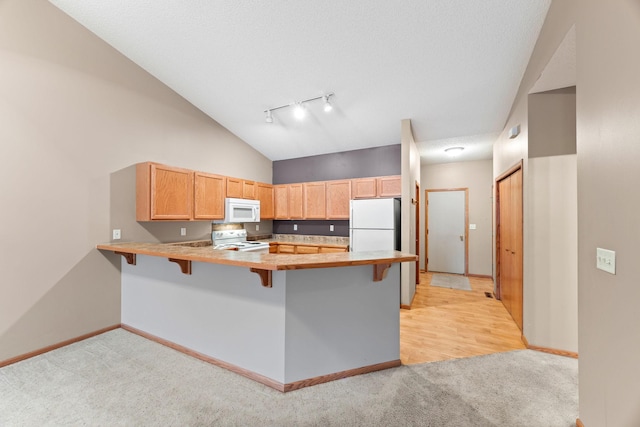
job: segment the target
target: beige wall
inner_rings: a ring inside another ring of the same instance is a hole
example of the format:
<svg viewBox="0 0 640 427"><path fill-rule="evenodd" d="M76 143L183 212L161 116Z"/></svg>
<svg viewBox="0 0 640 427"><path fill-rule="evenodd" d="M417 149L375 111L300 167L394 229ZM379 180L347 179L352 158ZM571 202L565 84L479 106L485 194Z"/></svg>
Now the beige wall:
<svg viewBox="0 0 640 427"><path fill-rule="evenodd" d="M420 262L421 268L425 269L425 246L426 242L425 211L425 190L455 188L469 188L469 224L476 224L476 229L468 231L469 241L469 274L491 276L493 255L492 240L492 190L493 186L492 171L492 160L421 165L421 247Z"/></svg>
<svg viewBox="0 0 640 427"><path fill-rule="evenodd" d="M529 160L529 180L527 188L530 202L528 210L530 237L526 255L529 260L530 268L527 275L527 312L526 336L529 344L569 351L578 352L577 269L577 155L539 157Z"/></svg>
<svg viewBox="0 0 640 427"><path fill-rule="evenodd" d="M409 119L401 120L401 159L402 181L402 213L401 223L402 231L401 248L403 252L415 254L416 250L415 237L416 239L416 209L412 201L417 198L416 189L416 182L420 183L420 156L412 133L411 122ZM416 270L416 266L415 262L406 262L401 264L401 305L410 305L415 294L416 285L415 280Z"/></svg>
<svg viewBox="0 0 640 427"><path fill-rule="evenodd" d="M577 75L579 254L578 262L579 292L579 372L580 418L587 427L628 427L640 425L640 323L638 319L638 307L640 303L640 228L639 224L640 198L638 190L640 179L640 58L637 52L640 38L640 2L636 0L586 0L580 2L577 24ZM595 269L596 247L616 250L616 275Z"/></svg>
<svg viewBox="0 0 640 427"><path fill-rule="evenodd" d="M148 160L271 182L271 162L47 2L32 0L4 0L0 6L0 180L0 197L2 201L0 241L0 361L120 322L120 258L96 250L95 245L109 240L112 228L122 228L123 240L178 240L180 226L188 226L188 238L206 236L210 227L209 223L139 224L134 221L134 163Z"/></svg>
<svg viewBox="0 0 640 427"><path fill-rule="evenodd" d="M573 0L563 0L552 3L522 81L504 130L494 145L494 179L519 161L523 160L523 249L524 253L523 292L523 332L530 344L562 350L575 351L577 339L575 299L576 282L564 280L575 276L575 261L577 249L574 232L567 228L555 227L576 217L575 205L545 204L546 210L541 207L541 195L537 191L544 188L546 196L552 200L563 198L568 200L575 199L576 187L569 187L575 178L565 182L553 181L568 178L565 173L556 169L557 162L548 159L539 163L536 173L532 175L531 154L537 151L539 155L557 154L550 151L546 140L541 140L530 126L530 118L538 126L545 126L545 116L537 115L539 108L529 110L530 98L529 92L553 55L575 23L577 2ZM555 249L551 252L562 258L559 262L543 252L540 248L550 248L553 244L565 248L566 252L560 253ZM563 136L561 123L547 123L551 134ZM521 134L515 139L508 139L508 129L519 124L521 128ZM563 112L570 103L561 103L558 108ZM544 98L554 105L558 105L552 98ZM574 141L563 141L562 145L570 145ZM574 212L564 212L565 208L572 208ZM568 118L565 122L574 127ZM532 97L546 96L536 94ZM545 272L551 275L545 278Z"/></svg>

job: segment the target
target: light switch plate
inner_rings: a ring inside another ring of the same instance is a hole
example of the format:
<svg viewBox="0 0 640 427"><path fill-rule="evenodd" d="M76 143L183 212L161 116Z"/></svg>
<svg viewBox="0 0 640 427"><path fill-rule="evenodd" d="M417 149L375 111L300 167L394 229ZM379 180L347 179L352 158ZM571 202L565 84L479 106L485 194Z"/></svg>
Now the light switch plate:
<svg viewBox="0 0 640 427"><path fill-rule="evenodd" d="M112 234L112 240L117 240L121 239L121 230L119 229L113 229Z"/></svg>
<svg viewBox="0 0 640 427"><path fill-rule="evenodd" d="M476 228L476 224L469 224L469 229L471 230L475 230Z"/></svg>
<svg viewBox="0 0 640 427"><path fill-rule="evenodd" d="M597 248L597 265L596 263L597 268L604 271L615 275L616 266L615 255L615 251L599 248Z"/></svg>

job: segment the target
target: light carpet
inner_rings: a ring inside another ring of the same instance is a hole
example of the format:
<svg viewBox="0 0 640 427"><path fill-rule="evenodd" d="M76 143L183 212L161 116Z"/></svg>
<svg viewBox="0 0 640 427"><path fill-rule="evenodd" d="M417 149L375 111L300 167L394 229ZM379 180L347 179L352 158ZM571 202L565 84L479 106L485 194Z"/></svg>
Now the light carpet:
<svg viewBox="0 0 640 427"><path fill-rule="evenodd" d="M577 385L577 360L528 350L515 351L471 358L406 366L349 378L284 394L225 370L211 365L125 331L118 329L0 369L0 426L87 425L114 426L118 425L313 426L542 426L572 426L578 414Z"/></svg>
<svg viewBox="0 0 640 427"><path fill-rule="evenodd" d="M433 273L431 279L430 285L440 287L452 289L465 290L471 290L470 282L467 277L459 275L453 275Z"/></svg>

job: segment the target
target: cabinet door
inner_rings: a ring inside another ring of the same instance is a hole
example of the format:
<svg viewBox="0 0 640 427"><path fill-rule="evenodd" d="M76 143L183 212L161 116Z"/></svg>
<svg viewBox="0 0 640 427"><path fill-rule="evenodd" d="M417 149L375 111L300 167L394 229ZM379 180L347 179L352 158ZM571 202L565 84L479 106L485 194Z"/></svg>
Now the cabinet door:
<svg viewBox="0 0 640 427"><path fill-rule="evenodd" d="M256 200L256 192L255 190L256 186L254 181L251 181L243 180L242 185L243 190L242 193L242 198L247 199Z"/></svg>
<svg viewBox="0 0 640 427"><path fill-rule="evenodd" d="M260 201L261 219L274 219L274 187L270 184L260 183L256 183L257 195L257 199Z"/></svg>
<svg viewBox="0 0 640 427"><path fill-rule="evenodd" d="M289 219L289 210L288 206L289 198L289 185L277 185L273 187L274 193L274 219Z"/></svg>
<svg viewBox="0 0 640 427"><path fill-rule="evenodd" d="M349 219L350 215L351 183L349 180L343 180L341 181L330 181L326 182L326 210L327 212L326 219Z"/></svg>
<svg viewBox="0 0 640 427"><path fill-rule="evenodd" d="M325 182L309 182L303 184L304 194L304 219L325 219L327 214L326 211L326 189Z"/></svg>
<svg viewBox="0 0 640 427"><path fill-rule="evenodd" d="M288 209L289 207L288 218L291 219L303 219L303 184L288 184Z"/></svg>
<svg viewBox="0 0 640 427"><path fill-rule="evenodd" d="M217 219L224 219L224 202L226 181L224 176L204 173L202 172L195 172L194 177L195 190L194 203L194 219L212 220Z"/></svg>
<svg viewBox="0 0 640 427"><path fill-rule="evenodd" d="M179 168L156 164L150 164L150 220L189 220L192 218L193 182L193 171Z"/></svg>
<svg viewBox="0 0 640 427"><path fill-rule="evenodd" d="M237 178L227 177L226 179L227 183L226 188L226 197L233 198L243 198L243 184L244 186L243 180Z"/></svg>
<svg viewBox="0 0 640 427"><path fill-rule="evenodd" d="M388 176L386 177L381 177L377 178L377 191L378 197L401 197L401 176Z"/></svg>
<svg viewBox="0 0 640 427"><path fill-rule="evenodd" d="M377 198L377 182L376 178L359 178L351 180L352 188L352 198L356 199Z"/></svg>

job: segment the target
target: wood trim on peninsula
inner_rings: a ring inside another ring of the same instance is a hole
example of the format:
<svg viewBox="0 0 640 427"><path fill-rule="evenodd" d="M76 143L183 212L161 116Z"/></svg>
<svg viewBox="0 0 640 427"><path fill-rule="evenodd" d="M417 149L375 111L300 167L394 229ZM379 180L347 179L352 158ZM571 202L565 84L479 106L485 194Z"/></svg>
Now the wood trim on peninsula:
<svg viewBox="0 0 640 427"><path fill-rule="evenodd" d="M284 384L259 374L212 357L203 354L183 346L164 339L124 324L120 326L125 330L190 356L211 364L228 370L281 392L287 392L332 381L349 377L401 366L400 359L370 365L362 367L306 379Z"/></svg>

